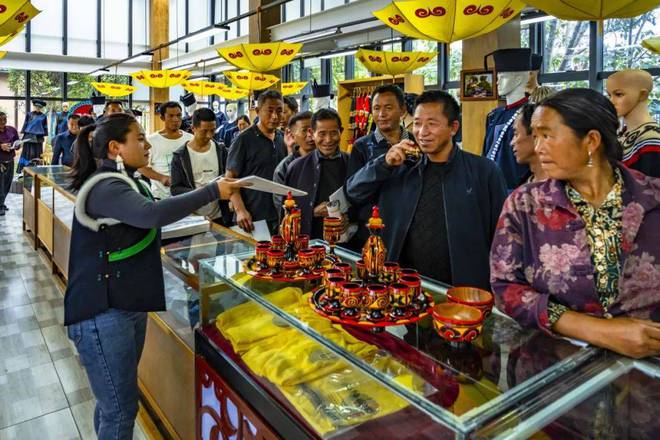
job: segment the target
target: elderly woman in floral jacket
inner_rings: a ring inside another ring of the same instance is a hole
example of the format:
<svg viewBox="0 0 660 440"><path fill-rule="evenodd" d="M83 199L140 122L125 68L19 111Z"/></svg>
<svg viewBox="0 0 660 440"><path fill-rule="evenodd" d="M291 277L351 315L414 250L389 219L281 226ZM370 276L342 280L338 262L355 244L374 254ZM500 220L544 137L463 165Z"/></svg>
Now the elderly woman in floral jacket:
<svg viewBox="0 0 660 440"><path fill-rule="evenodd" d="M550 334L554 333L576 338L633 357L660 355L660 179L652 178L626 168L620 163L621 149L616 137L618 123L615 109L603 95L589 89L568 89L542 102L533 115L532 128L542 167L549 177L547 181L525 185L513 192L504 205L491 250L491 281L498 308L526 327L537 327Z"/></svg>

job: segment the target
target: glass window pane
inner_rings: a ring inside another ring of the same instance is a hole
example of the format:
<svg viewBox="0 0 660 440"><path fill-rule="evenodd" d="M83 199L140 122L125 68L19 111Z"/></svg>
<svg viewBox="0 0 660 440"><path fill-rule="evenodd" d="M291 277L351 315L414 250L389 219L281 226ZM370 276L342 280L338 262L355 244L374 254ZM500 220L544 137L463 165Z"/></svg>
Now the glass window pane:
<svg viewBox="0 0 660 440"><path fill-rule="evenodd" d="M74 54L85 57L96 57L97 53L97 2L88 0L69 0L67 13L68 35L67 48L69 54Z"/></svg>
<svg viewBox="0 0 660 440"><path fill-rule="evenodd" d="M133 53L142 52L148 48L149 34L149 0L133 0L133 15L132 19L133 29Z"/></svg>
<svg viewBox="0 0 660 440"><path fill-rule="evenodd" d="M182 36L185 34L185 0L170 0L169 7L169 35L170 41ZM169 53L170 57L177 55L177 51L181 53L185 52L185 45L180 43L169 47Z"/></svg>
<svg viewBox="0 0 660 440"><path fill-rule="evenodd" d="M210 0L189 0L189 26L188 31L191 33L200 29L208 27L210 24ZM209 46L209 39L203 39L192 42L188 44L188 51L194 51Z"/></svg>
<svg viewBox="0 0 660 440"><path fill-rule="evenodd" d="M527 25L521 27L521 47L528 48L530 47L530 27L531 26Z"/></svg>
<svg viewBox="0 0 660 440"><path fill-rule="evenodd" d="M62 72L32 71L31 74L31 85L30 83L32 97L61 97L63 94L62 86L63 76Z"/></svg>
<svg viewBox="0 0 660 440"><path fill-rule="evenodd" d="M424 75L424 85L432 85L438 83L437 72L437 65L438 61L436 56L434 59L421 68L413 72L415 74ZM437 50L437 44L435 41L419 40L413 40L412 45L413 47L413 51L436 52Z"/></svg>
<svg viewBox="0 0 660 440"><path fill-rule="evenodd" d="M460 80L460 72L462 68L462 41L458 41L450 44L449 49L449 81L455 81Z"/></svg>
<svg viewBox="0 0 660 440"><path fill-rule="evenodd" d="M656 76L653 82L653 90L650 95L649 109L652 116L656 122L660 124L660 77Z"/></svg>
<svg viewBox="0 0 660 440"><path fill-rule="evenodd" d="M605 21L603 47L604 45L604 71L615 71L627 69L657 67L660 63L658 56L641 46L641 41L658 33L658 26L660 26L660 7L655 10L634 18L624 19L613 19Z"/></svg>
<svg viewBox="0 0 660 440"><path fill-rule="evenodd" d="M564 90L570 88L588 88L589 84L588 80L581 80L577 81L560 82L550 83L544 83L541 85L550 87L558 91Z"/></svg>
<svg viewBox="0 0 660 440"><path fill-rule="evenodd" d="M0 94L6 96L15 96L17 99L12 99L0 100L0 111L6 112L8 124L9 125L20 130L25 118L25 102L24 98L26 93L25 74L25 70L8 69L10 70L0 72Z"/></svg>
<svg viewBox="0 0 660 440"><path fill-rule="evenodd" d="M236 17L238 14L238 10L236 0L228 0L227 14L227 18L230 19ZM229 25L230 29L228 32L228 40L230 40L237 37L238 27L238 22L234 22Z"/></svg>
<svg viewBox="0 0 660 440"><path fill-rule="evenodd" d="M300 18L300 4L302 0L292 0L284 5L285 15L285 21L296 20L294 19Z"/></svg>
<svg viewBox="0 0 660 440"><path fill-rule="evenodd" d="M332 83L331 86L331 90L334 95L332 107L337 109L338 82L345 80L345 56L338 57L331 58L331 66L332 72L331 79Z"/></svg>
<svg viewBox="0 0 660 440"><path fill-rule="evenodd" d="M545 72L581 71L589 69L589 22L585 21L567 21L554 19L544 22L545 29L544 58Z"/></svg>
<svg viewBox="0 0 660 440"><path fill-rule="evenodd" d="M2 50L6 51L15 52L25 52L26 30L25 28L21 33L15 36L13 40L3 46L2 45Z"/></svg>
<svg viewBox="0 0 660 440"><path fill-rule="evenodd" d="M69 73L67 76L68 80L67 85L67 95L70 100L83 99L89 99L94 90L91 85L91 82L96 81L96 78L83 73Z"/></svg>
<svg viewBox="0 0 660 440"><path fill-rule="evenodd" d="M345 4L344 0L325 0L324 3L324 10L327 10L336 7L341 6Z"/></svg>
<svg viewBox="0 0 660 440"><path fill-rule="evenodd" d="M248 35L249 33L249 18L245 18L241 20L240 21L240 36ZM240 6L239 13L241 14L245 13L249 11L249 5L247 1L242 1L240 2Z"/></svg>
<svg viewBox="0 0 660 440"><path fill-rule="evenodd" d="M354 63L355 67L354 72L354 78L356 79L360 79L367 78L371 76L371 74L361 62L356 58Z"/></svg>
<svg viewBox="0 0 660 440"><path fill-rule="evenodd" d="M32 3L36 8L42 11L31 22L31 46L32 52L38 53L55 54L62 54L63 18L63 10L61 0L56 1L50 0L33 0Z"/></svg>
<svg viewBox="0 0 660 440"><path fill-rule="evenodd" d="M106 58L117 59L121 59L128 56L128 0L103 0L102 19L103 23L102 30L102 40L103 56Z"/></svg>

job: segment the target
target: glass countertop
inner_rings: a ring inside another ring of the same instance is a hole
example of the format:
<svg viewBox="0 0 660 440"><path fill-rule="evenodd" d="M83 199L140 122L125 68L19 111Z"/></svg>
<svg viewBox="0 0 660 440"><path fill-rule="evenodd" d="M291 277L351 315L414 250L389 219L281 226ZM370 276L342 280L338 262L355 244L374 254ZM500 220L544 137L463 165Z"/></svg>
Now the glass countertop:
<svg viewBox="0 0 660 440"><path fill-rule="evenodd" d="M252 252L218 256L201 262L200 286L226 283L232 290L219 291L215 304L214 317L241 304L252 302L310 338L360 370L434 420L458 432L469 433L507 410L532 397L542 396L548 386L590 360L598 351L592 348L576 345L564 339L549 337L536 330L522 330L512 319L494 312L485 322L482 334L472 345L454 345L446 343L433 329L431 316L414 324L392 327L380 334L349 326L332 325L343 333L376 348L414 373L423 384L421 388L435 391L421 394L413 391L402 383L387 363L375 362L370 351L365 354L352 350L340 339L328 337L316 314L309 309L305 312L283 303L280 293L287 289L298 289L298 295L311 291L309 286L304 284L267 282L249 277L244 273L242 262L253 255ZM432 293L437 302L443 302L447 286L426 279L422 285ZM339 250L338 254L345 261L353 263L359 258L356 254Z"/></svg>

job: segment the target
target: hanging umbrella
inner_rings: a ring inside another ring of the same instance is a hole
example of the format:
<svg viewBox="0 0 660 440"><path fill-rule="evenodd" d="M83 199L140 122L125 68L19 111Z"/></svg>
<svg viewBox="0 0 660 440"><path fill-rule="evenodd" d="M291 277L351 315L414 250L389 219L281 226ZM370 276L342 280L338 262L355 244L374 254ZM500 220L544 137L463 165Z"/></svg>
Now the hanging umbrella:
<svg viewBox="0 0 660 440"><path fill-rule="evenodd" d="M371 72L383 75L397 75L411 72L425 65L436 56L436 52L400 52L378 51L359 49L355 57Z"/></svg>
<svg viewBox="0 0 660 440"><path fill-rule="evenodd" d="M12 33L8 35L2 36L0 36L0 46L2 46L10 42L11 41L25 29L25 26L20 26L17 30Z"/></svg>
<svg viewBox="0 0 660 440"><path fill-rule="evenodd" d="M218 94L217 92L228 87L224 84L216 82L203 81L199 81L185 81L181 84L185 90L199 96L204 96Z"/></svg>
<svg viewBox="0 0 660 440"><path fill-rule="evenodd" d="M524 0L528 5L539 9L555 17L566 20L584 20L599 21L610 18L627 18L637 16L649 11L658 5L658 0L564 0L560 1L554 0Z"/></svg>
<svg viewBox="0 0 660 440"><path fill-rule="evenodd" d="M236 100L247 97L251 91L235 87L226 87L218 91L217 94L227 100Z"/></svg>
<svg viewBox="0 0 660 440"><path fill-rule="evenodd" d="M0 51L0 59L4 58L6 56L8 52L6 51Z"/></svg>
<svg viewBox="0 0 660 440"><path fill-rule="evenodd" d="M134 79L149 87L158 88L165 88L178 85L189 78L193 74L189 71L185 70L143 70L130 74Z"/></svg>
<svg viewBox="0 0 660 440"><path fill-rule="evenodd" d="M247 71L240 71L236 72L230 71L232 72L225 72L225 76L238 88L245 89L252 91L265 89L277 83L279 79L272 75Z"/></svg>
<svg viewBox="0 0 660 440"><path fill-rule="evenodd" d="M256 72L264 72L279 69L288 64L298 53L302 47L302 43L289 43L280 42L276 43L266 43L244 44L223 48L217 49L218 54L231 64L239 68Z"/></svg>
<svg viewBox="0 0 660 440"><path fill-rule="evenodd" d="M419 39L433 40L448 43L478 36L493 31L517 15L525 5L521 0L490 0L485 4L480 4L472 0L446 0L442 2L430 0L417 0L415 1L395 1L384 8L372 13L388 26L404 35Z"/></svg>
<svg viewBox="0 0 660 440"><path fill-rule="evenodd" d="M281 91L283 96L295 94L301 91L307 84L307 82L291 82L287 83L281 83Z"/></svg>
<svg viewBox="0 0 660 440"><path fill-rule="evenodd" d="M105 95L113 97L121 97L129 95L133 93L137 90L137 87L131 85L125 84L108 83L100 82L92 82L91 84L96 90Z"/></svg>
<svg viewBox="0 0 660 440"><path fill-rule="evenodd" d="M642 41L642 46L654 53L660 55L660 36L655 36L650 38L649 38Z"/></svg>
<svg viewBox="0 0 660 440"><path fill-rule="evenodd" d="M32 19L41 12L27 0L4 0L0 5L0 35L4 36L12 34L27 24Z"/></svg>

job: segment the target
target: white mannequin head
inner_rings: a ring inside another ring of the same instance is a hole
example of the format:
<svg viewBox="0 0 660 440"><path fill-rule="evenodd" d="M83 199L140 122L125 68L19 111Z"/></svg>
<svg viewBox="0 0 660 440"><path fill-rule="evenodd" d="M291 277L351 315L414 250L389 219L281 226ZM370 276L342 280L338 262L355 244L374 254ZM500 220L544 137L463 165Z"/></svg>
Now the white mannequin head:
<svg viewBox="0 0 660 440"><path fill-rule="evenodd" d="M237 118L237 106L235 103L231 103L226 106L226 111L225 111L227 118L229 122L234 122Z"/></svg>
<svg viewBox="0 0 660 440"><path fill-rule="evenodd" d="M220 103L217 101L213 101L212 106L213 111L216 113L218 113L220 110Z"/></svg>
<svg viewBox="0 0 660 440"><path fill-rule="evenodd" d="M529 71L521 71L517 72L501 72L497 74L497 79L498 95L506 97L507 104L510 104L519 100L525 96L525 87L528 81L530 73Z"/></svg>
<svg viewBox="0 0 660 440"><path fill-rule="evenodd" d="M197 102L194 103L188 106L185 107L187 114L192 115L192 114L197 108Z"/></svg>

